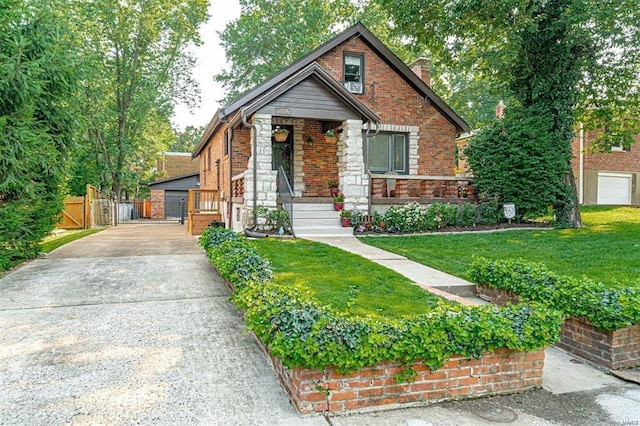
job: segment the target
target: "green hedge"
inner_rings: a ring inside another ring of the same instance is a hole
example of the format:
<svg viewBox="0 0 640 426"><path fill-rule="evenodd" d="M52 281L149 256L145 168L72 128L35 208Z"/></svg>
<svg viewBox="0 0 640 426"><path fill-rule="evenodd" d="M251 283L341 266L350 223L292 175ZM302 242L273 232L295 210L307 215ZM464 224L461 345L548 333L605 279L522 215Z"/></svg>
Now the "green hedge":
<svg viewBox="0 0 640 426"><path fill-rule="evenodd" d="M544 265L520 260L503 260L493 261L481 258L471 263L469 271L474 282L497 288L512 291L526 300L543 303L561 312L566 316L585 317L601 330L618 330L640 322L640 283L633 285L596 282L585 278L579 279L558 275L548 270Z"/></svg>
<svg viewBox="0 0 640 426"><path fill-rule="evenodd" d="M271 270L269 263L258 254L249 242L226 230L208 229L200 241L206 249L209 258L219 270L222 277L231 281L237 288L231 299L237 306L245 311L245 322L269 349L272 355L281 359L284 365L321 369L332 365L344 371L352 371L387 360L399 360L407 364L421 358L432 369L439 369L453 354L478 358L484 353L499 348L505 348L523 351L537 350L557 341L562 317L558 312L532 305L513 305L505 307L485 306L469 307L442 301L428 314L395 321L381 316L354 317L345 312L339 312L318 304L303 284L285 286L270 278Z"/></svg>

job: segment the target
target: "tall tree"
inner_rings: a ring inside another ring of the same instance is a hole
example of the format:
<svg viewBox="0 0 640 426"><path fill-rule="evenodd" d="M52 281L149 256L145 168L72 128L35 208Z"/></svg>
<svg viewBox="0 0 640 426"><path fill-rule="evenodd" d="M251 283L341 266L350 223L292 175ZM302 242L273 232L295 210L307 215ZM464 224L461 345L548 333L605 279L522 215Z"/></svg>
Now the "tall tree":
<svg viewBox="0 0 640 426"><path fill-rule="evenodd" d="M41 1L4 0L0 9L0 85L0 270L6 269L16 261L33 257L39 252L39 241L52 230L61 211L68 153L73 148L74 124L71 104L77 80L78 55L74 54L73 37L64 21Z"/></svg>
<svg viewBox="0 0 640 426"><path fill-rule="evenodd" d="M182 131L176 132L176 136L174 142L170 145L169 150L173 152L192 152L195 148L200 138L203 134L207 126L202 126L198 127L194 126L188 126Z"/></svg>
<svg viewBox="0 0 640 426"><path fill-rule="evenodd" d="M472 67L475 75L491 84L507 87L514 102L512 108L520 109L513 115L536 116L540 119L530 121L548 129L553 135L554 144L551 148L563 162L562 170L553 170L555 193L553 204L559 224L580 226L574 180L566 176L558 181L557 176L570 171L571 141L575 120L588 115L602 118L600 122L591 121L587 124L600 126L609 123L617 128L617 136L630 142L631 135L639 130L638 92L640 16L637 0L508 0L497 2L466 1L462 0L444 1L379 0L393 14L395 27L402 33L426 44L441 57L451 63L462 64Z"/></svg>
<svg viewBox="0 0 640 426"><path fill-rule="evenodd" d="M137 175L130 171L135 169L140 153L150 148L144 143L150 139L143 136L147 124L159 116L169 118L175 101L179 100L191 104L198 95L197 84L191 79L190 71L194 64L194 59L188 49L189 45L201 43L198 28L207 18L208 1L204 0L104 0L99 2L78 2L74 11L77 17L78 31L84 36L84 53L90 72L86 75L82 93L86 116L86 143L94 149L96 160L108 174L107 178L115 196L120 197L124 187L135 191Z"/></svg>

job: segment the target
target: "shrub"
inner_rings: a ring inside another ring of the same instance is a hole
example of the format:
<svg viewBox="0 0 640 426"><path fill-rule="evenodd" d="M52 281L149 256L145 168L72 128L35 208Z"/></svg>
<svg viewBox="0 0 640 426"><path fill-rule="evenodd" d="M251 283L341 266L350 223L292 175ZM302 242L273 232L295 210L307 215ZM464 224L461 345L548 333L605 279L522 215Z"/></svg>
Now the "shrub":
<svg viewBox="0 0 640 426"><path fill-rule="evenodd" d="M557 311L539 308L537 304L499 307L489 305L469 307L442 301L428 314L396 320L376 315L358 317L320 305L302 282L286 286L271 279L271 267L246 240L233 238L207 250L209 258L216 266L224 278L230 280L237 288L231 299L237 306L245 311L245 322L269 349L271 355L279 358L288 368L297 366L322 369L328 366L334 366L346 372L389 360L401 360L408 365L419 359L434 370L440 367L454 354L478 358L485 352L500 348L519 350L536 350L555 342L558 338L561 316ZM211 233L223 232L215 227Z"/></svg>
<svg viewBox="0 0 640 426"><path fill-rule="evenodd" d="M455 226L470 227L475 225L478 213L476 205L469 203L465 203L457 206L455 220Z"/></svg>
<svg viewBox="0 0 640 426"><path fill-rule="evenodd" d="M601 282L595 282L586 278L578 279L555 274L547 269L544 265L520 260L504 260L492 261L485 259L476 259L470 266L470 275L475 282L497 288L511 291L526 300L543 303L561 312L566 316L585 317L600 330L617 330L640 322L640 283L631 286L619 283L605 284Z"/></svg>
<svg viewBox="0 0 640 426"><path fill-rule="evenodd" d="M490 225L502 222L504 221L504 219L501 206L495 198L490 200L486 200L479 203L477 208L478 214L477 223L481 225Z"/></svg>
<svg viewBox="0 0 640 426"><path fill-rule="evenodd" d="M208 227L203 230L199 239L199 244L207 251L212 248L216 248L217 247L224 242L230 240L238 240L241 238L239 234L232 230L223 228Z"/></svg>

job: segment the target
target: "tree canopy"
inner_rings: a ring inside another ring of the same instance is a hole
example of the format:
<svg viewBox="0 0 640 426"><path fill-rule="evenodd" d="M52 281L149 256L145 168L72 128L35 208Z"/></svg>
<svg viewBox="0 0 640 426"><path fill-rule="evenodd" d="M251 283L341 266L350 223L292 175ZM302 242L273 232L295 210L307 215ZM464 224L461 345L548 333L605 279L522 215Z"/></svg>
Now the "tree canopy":
<svg viewBox="0 0 640 426"><path fill-rule="evenodd" d="M166 150L173 141L161 135L169 125L174 103L180 100L191 105L199 94L197 84L192 80L190 71L194 63L194 59L187 46L200 44L198 28L207 18L207 0L136 0L125 2L118 0L104 0L99 2L78 2L72 12L76 18L77 31L82 35L81 51L86 64L80 101L84 109L85 136L83 143L91 148L84 152L93 152L102 185L107 186L119 199L123 189L134 193L140 182L140 171L145 161L144 156L156 155Z"/></svg>
<svg viewBox="0 0 640 426"><path fill-rule="evenodd" d="M628 143L640 130L638 103L638 79L640 71L640 12L636 0L608 1L584 0L511 0L491 3L464 0L442 1L380 0L391 12L398 32L426 44L441 57L451 63L464 64L473 71L475 76L490 85L506 89L511 101L504 120L489 128L469 144L469 164L480 181L508 173L508 169L525 166L521 163L508 163L515 157L498 160L487 150L494 144L497 148L507 140L522 151L535 147L545 147L545 152L557 157L545 165L556 168L538 176L531 176L541 202L552 206L560 226L580 226L574 182L570 166L572 137L576 120L584 120L587 128L607 127L619 142ZM502 201L509 188L493 185L483 188ZM522 133L523 120L533 127L529 132ZM485 148L473 150L476 142ZM539 210L545 205L538 205L531 210ZM537 191L546 188L544 194Z"/></svg>

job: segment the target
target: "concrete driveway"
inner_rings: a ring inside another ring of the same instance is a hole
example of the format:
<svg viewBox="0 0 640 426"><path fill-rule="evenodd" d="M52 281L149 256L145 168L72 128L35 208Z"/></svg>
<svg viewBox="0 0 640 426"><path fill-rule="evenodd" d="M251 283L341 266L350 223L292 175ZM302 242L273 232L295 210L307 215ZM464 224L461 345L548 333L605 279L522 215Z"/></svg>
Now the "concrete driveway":
<svg viewBox="0 0 640 426"><path fill-rule="evenodd" d="M61 247L44 258L33 261L0 280L0 425L100 424L298 424L327 424L322 418L300 419L290 404L268 360L252 336L245 333L240 313L227 301L228 290L208 263L205 254L197 245L197 239L188 235L184 226L173 224L139 225L129 224L111 228Z"/></svg>

